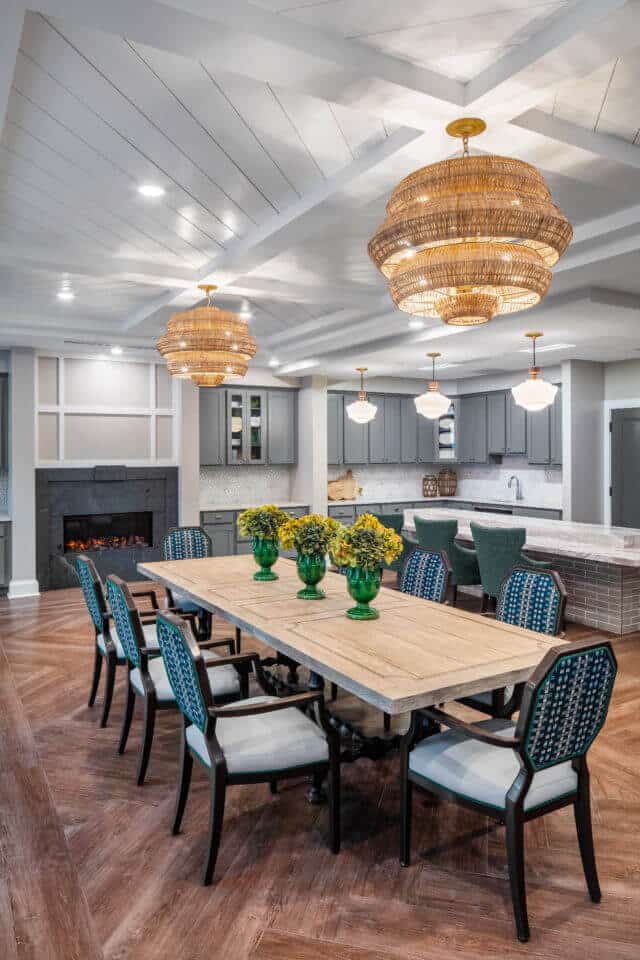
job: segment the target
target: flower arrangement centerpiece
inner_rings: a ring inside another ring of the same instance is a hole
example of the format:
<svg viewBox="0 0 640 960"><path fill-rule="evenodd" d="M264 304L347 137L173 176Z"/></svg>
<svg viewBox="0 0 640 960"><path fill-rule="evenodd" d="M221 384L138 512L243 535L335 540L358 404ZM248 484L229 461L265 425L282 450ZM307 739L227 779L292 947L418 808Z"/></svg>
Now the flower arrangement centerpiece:
<svg viewBox="0 0 640 960"><path fill-rule="evenodd" d="M298 574L305 587L296 593L299 599L322 599L326 594L316 586L326 574L326 555L332 541L342 526L337 520L318 514L309 514L300 518L291 518L279 528L279 537L282 548L288 550L296 548L297 554L297 568Z"/></svg>
<svg viewBox="0 0 640 960"><path fill-rule="evenodd" d="M345 569L349 593L356 602L356 606L347 611L347 616L353 619L360 620L376 619L379 615L378 611L368 605L379 593L381 578L381 570L383 563L389 564L399 557L403 548L402 538L392 529L386 527L371 514L364 514L350 527L342 528L332 542L331 553L334 563L340 568Z"/></svg>
<svg viewBox="0 0 640 960"><path fill-rule="evenodd" d="M242 536L251 538L254 558L260 568L254 575L254 579L260 581L270 581L278 579L278 574L271 570L278 557L278 541L279 531L283 524L290 520L289 515L275 505L265 505L260 507L247 509L238 516L238 525L239 531Z"/></svg>

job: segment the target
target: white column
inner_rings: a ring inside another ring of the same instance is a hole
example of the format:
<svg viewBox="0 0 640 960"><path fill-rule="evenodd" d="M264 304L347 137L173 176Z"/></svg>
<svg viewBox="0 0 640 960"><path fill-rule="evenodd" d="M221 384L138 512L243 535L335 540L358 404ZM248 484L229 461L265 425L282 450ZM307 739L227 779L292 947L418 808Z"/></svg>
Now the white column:
<svg viewBox="0 0 640 960"><path fill-rule="evenodd" d="M200 458L199 433L199 389L189 380L180 380L179 433L179 525L200 525L200 484L199 480Z"/></svg>
<svg viewBox="0 0 640 960"><path fill-rule="evenodd" d="M585 361L567 361L562 365L563 479L563 519L589 523L603 523L603 463L602 446L604 407L604 364Z"/></svg>
<svg viewBox="0 0 640 960"><path fill-rule="evenodd" d="M327 487L328 475L327 452L327 378L322 376L312 376L301 380L298 402L298 462L293 474L292 483L292 498L302 503L308 503L312 512L327 513Z"/></svg>
<svg viewBox="0 0 640 960"><path fill-rule="evenodd" d="M36 355L33 349L12 349L10 357L9 397L9 461L10 467L9 504L11 519L11 548L12 556L11 577L8 594L10 599L39 594L36 566L35 464L36 458Z"/></svg>

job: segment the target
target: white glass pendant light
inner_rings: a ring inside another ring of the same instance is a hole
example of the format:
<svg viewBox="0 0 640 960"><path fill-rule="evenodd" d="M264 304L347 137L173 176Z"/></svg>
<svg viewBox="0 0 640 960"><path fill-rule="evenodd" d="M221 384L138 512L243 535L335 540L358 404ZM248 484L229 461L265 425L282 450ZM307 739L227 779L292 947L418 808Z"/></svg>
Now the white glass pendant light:
<svg viewBox="0 0 640 960"><path fill-rule="evenodd" d="M429 383L427 391L414 399L417 412L428 419L435 420L444 415L448 412L450 405L450 399L439 392L439 383L435 378L435 360L442 355L437 352L431 352L426 355L432 360L432 381Z"/></svg>
<svg viewBox="0 0 640 960"><path fill-rule="evenodd" d="M529 371L530 375L529 379L512 388L512 394L517 405L530 412L538 412L551 405L554 401L558 387L541 378L539 368L536 364L536 340L544 334L540 332L530 332L525 335L532 341L533 361Z"/></svg>
<svg viewBox="0 0 640 960"><path fill-rule="evenodd" d="M358 399L346 407L347 416L356 423L361 424L365 424L371 421L375 416L377 412L377 407L366 399L363 380L367 368L355 368L360 374L360 389Z"/></svg>

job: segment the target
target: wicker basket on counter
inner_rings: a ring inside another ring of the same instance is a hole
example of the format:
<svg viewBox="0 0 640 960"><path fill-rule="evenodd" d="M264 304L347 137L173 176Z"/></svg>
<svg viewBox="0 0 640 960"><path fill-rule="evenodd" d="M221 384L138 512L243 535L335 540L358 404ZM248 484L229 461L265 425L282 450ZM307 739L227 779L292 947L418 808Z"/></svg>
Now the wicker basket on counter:
<svg viewBox="0 0 640 960"><path fill-rule="evenodd" d="M424 498L438 497L438 479L436 475L424 475L422 483L422 493Z"/></svg>
<svg viewBox="0 0 640 960"><path fill-rule="evenodd" d="M457 489L457 475L455 471L447 469L443 469L438 472L437 482L438 492L440 496L455 496Z"/></svg>

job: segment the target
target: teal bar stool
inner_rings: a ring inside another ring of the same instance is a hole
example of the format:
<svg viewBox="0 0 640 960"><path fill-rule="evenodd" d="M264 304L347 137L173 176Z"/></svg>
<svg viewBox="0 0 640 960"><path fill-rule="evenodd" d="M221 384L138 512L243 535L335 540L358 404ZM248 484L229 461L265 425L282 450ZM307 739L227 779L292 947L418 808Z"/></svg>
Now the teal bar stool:
<svg viewBox="0 0 640 960"><path fill-rule="evenodd" d="M431 520L415 517L415 526L418 545L425 551L434 552L443 552L447 555L452 571L451 580L453 605L457 600L457 587L465 585L476 585L481 583L477 554L474 549L461 546L456 541L458 530L458 521L454 519Z"/></svg>
<svg viewBox="0 0 640 960"><path fill-rule="evenodd" d="M476 551L483 593L481 611L486 612L490 605L494 608L503 581L514 567L523 565L535 570L549 570L551 565L547 562L534 560L523 553L526 537L526 530L522 528L487 527L471 522L470 527Z"/></svg>

